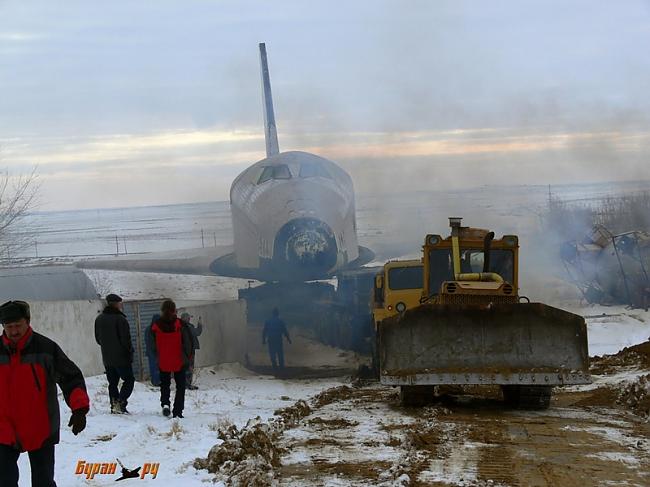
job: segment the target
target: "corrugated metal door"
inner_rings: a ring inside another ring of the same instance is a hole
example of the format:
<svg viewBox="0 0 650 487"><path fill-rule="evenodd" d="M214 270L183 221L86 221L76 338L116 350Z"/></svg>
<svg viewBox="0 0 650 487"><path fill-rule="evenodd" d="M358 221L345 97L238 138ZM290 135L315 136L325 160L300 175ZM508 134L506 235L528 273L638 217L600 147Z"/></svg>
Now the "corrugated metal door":
<svg viewBox="0 0 650 487"><path fill-rule="evenodd" d="M145 336L146 329L150 324L154 314L159 314L162 300L156 300L154 301L140 301L126 302L124 305L124 312L129 322L131 336L134 352L133 369L136 379L141 381L150 378L148 360L146 353Z"/></svg>

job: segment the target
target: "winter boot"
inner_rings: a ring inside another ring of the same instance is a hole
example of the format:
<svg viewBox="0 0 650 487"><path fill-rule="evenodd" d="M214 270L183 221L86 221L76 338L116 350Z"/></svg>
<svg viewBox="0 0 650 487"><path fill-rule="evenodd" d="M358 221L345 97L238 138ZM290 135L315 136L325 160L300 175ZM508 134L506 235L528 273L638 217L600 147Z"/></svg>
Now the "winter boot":
<svg viewBox="0 0 650 487"><path fill-rule="evenodd" d="M122 414L122 406L119 400L117 400L111 399L111 414Z"/></svg>
<svg viewBox="0 0 650 487"><path fill-rule="evenodd" d="M173 418L181 418L181 419L185 417L183 416L182 412L174 412L173 414Z"/></svg>
<svg viewBox="0 0 650 487"><path fill-rule="evenodd" d="M169 417L170 413L170 406L168 405L163 405L162 408L162 413L165 417Z"/></svg>

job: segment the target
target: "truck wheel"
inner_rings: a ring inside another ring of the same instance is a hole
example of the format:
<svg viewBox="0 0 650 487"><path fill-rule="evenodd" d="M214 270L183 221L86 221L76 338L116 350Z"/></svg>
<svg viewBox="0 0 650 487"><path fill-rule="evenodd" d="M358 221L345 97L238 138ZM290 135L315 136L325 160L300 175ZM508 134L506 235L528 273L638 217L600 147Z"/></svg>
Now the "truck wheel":
<svg viewBox="0 0 650 487"><path fill-rule="evenodd" d="M552 391L552 386L538 386L516 385L503 385L502 390L505 403L509 406L520 409L546 409L550 406L550 402Z"/></svg>
<svg viewBox="0 0 650 487"><path fill-rule="evenodd" d="M400 401L402 406L407 407L422 407L432 402L435 389L435 386L400 386Z"/></svg>

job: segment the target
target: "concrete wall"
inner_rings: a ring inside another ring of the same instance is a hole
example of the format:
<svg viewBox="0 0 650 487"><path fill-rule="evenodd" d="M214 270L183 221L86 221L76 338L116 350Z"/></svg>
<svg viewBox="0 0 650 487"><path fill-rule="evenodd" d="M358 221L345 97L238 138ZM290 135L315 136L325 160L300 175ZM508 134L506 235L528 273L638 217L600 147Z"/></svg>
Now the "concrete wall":
<svg viewBox="0 0 650 487"><path fill-rule="evenodd" d="M243 363L246 352L246 332L247 326L245 301L239 300L195 306L187 306L180 309L189 313L193 316L192 323L197 324L200 316L203 326L203 334L199 337L200 347L196 354L195 366L205 366L220 363L238 362Z"/></svg>
<svg viewBox="0 0 650 487"><path fill-rule="evenodd" d="M33 330L54 340L73 361L80 367L85 376L97 375L104 372L99 348L95 341L94 332L94 322L97 315L103 309L104 303L98 299L91 301L31 301L30 304L32 317L31 321Z"/></svg>
<svg viewBox="0 0 650 487"><path fill-rule="evenodd" d="M95 300L91 301L30 301L32 313L32 326L34 330L56 341L63 350L81 369L85 376L99 375L104 373L100 350L94 339L94 322L97 315L103 309L104 301ZM244 362L246 333L246 306L244 301L229 301L224 302L186 306L182 308L194 316L193 322L197 322L200 315L204 326L200 341L201 349L197 352L196 366L204 366L230 362ZM145 356L142 363L146 363ZM137 325L131 322L132 327Z"/></svg>

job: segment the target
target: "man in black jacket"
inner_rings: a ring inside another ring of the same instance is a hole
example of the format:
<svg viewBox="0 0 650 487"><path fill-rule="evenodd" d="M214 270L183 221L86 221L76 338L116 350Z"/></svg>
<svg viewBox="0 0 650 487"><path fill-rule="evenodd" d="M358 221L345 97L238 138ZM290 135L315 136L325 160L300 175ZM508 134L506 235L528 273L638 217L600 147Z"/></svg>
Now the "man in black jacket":
<svg viewBox="0 0 650 487"><path fill-rule="evenodd" d="M111 405L111 413L128 413L126 407L134 386L135 381L132 368L133 354L129 323L123 312L122 298L114 294L109 294L106 298L107 306L95 321L95 338L101 349L102 357L108 382L108 388ZM120 378L123 382L122 387L118 389Z"/></svg>
<svg viewBox="0 0 650 487"><path fill-rule="evenodd" d="M28 452L31 469L31 485L35 487L54 487L55 444L59 443L60 425L60 415L57 386L62 390L65 401L73 412L68 424L75 436L85 429L89 403L83 374L54 341L32 330L30 307L25 301L10 301L0 306L0 321L3 325L4 330L0 339L0 487L18 487L19 470L17 463L21 452Z"/></svg>

